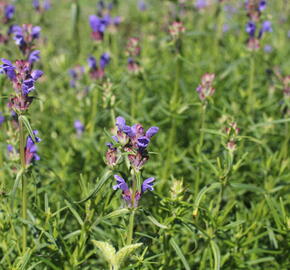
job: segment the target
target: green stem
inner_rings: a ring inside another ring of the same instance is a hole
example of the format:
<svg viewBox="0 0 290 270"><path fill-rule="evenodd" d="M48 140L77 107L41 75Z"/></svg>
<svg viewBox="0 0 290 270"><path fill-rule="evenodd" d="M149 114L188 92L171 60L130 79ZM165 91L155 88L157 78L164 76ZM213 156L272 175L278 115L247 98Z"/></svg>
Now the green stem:
<svg viewBox="0 0 290 270"><path fill-rule="evenodd" d="M198 194L199 190L199 186L201 177L200 158L200 153L201 155L204 139L204 133L205 119L206 107L206 103L205 103L201 105L201 109L200 126L200 130L199 143L197 147L197 153L198 167L196 176L195 181L195 196Z"/></svg>
<svg viewBox="0 0 290 270"><path fill-rule="evenodd" d="M176 74L174 88L172 97L170 101L170 108L172 115L172 119L171 126L169 134L168 144L166 144L167 149L167 155L162 175L162 182L160 186L162 187L164 183L167 179L169 174L171 163L172 165L174 152L174 147L173 147L176 135L176 131L177 121L176 117L178 105L179 88L179 84L181 69L181 61L180 57L177 56L176 70Z"/></svg>
<svg viewBox="0 0 290 270"><path fill-rule="evenodd" d="M92 102L90 125L90 134L93 135L94 133L95 123L95 119L97 114L98 100L98 92L99 90L96 86L93 90L92 88L93 93Z"/></svg>
<svg viewBox="0 0 290 270"><path fill-rule="evenodd" d="M23 122L19 120L19 144L20 150L19 148L20 154L21 164L21 168L23 171L21 178L22 176L22 219L25 220L27 219L27 180L25 176L25 170L26 166L25 157L25 142L24 131ZM25 252L27 245L27 225L23 223L22 228L22 245L23 253Z"/></svg>
<svg viewBox="0 0 290 270"><path fill-rule="evenodd" d="M131 212L129 220L128 228L127 239L127 245L130 245L132 243L133 235L134 222L135 212L136 211L134 207L131 211Z"/></svg>
<svg viewBox="0 0 290 270"><path fill-rule="evenodd" d="M255 104L255 96L253 92L254 85L255 67L255 62L254 55L251 55L250 62L250 68L249 79L248 94L247 111L250 112L252 111Z"/></svg>

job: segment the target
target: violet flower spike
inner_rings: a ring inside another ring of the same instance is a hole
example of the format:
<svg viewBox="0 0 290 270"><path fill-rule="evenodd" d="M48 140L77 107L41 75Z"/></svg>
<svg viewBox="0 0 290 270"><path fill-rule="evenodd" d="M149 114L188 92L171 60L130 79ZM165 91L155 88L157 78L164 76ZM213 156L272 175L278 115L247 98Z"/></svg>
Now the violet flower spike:
<svg viewBox="0 0 290 270"><path fill-rule="evenodd" d="M118 185L114 185L113 188L115 190L120 189L125 192L129 190L128 186L123 178L117 175L114 175L115 180L116 178L117 184Z"/></svg>
<svg viewBox="0 0 290 270"><path fill-rule="evenodd" d="M154 189L153 187L154 183L153 183L155 179L154 177L151 177L145 180L144 181L142 185L142 192L144 193L147 189L151 191L155 190Z"/></svg>

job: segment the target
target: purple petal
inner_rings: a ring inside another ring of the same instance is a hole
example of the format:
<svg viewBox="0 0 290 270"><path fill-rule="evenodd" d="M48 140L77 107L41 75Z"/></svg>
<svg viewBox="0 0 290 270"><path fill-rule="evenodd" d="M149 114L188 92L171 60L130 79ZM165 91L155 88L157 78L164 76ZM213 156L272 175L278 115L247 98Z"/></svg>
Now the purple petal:
<svg viewBox="0 0 290 270"><path fill-rule="evenodd" d="M152 191L154 190L153 185L155 183L153 183L155 179L154 177L151 177L145 180L144 181L142 185L142 192L145 192L148 188L151 192Z"/></svg>
<svg viewBox="0 0 290 270"><path fill-rule="evenodd" d="M117 175L114 175L114 177L117 181L117 185L114 185L113 188L115 190L119 188L120 189L123 191L125 191L129 190L127 185L124 179L121 177Z"/></svg>
<svg viewBox="0 0 290 270"><path fill-rule="evenodd" d="M116 125L121 132L126 124L126 121L123 117L119 116L116 118Z"/></svg>
<svg viewBox="0 0 290 270"><path fill-rule="evenodd" d="M150 138L156 134L158 133L159 129L158 127L151 127L147 130L146 135L147 136L145 137Z"/></svg>
<svg viewBox="0 0 290 270"><path fill-rule="evenodd" d="M36 70L32 71L31 75L34 81L38 80L43 74L44 73L40 70Z"/></svg>
<svg viewBox="0 0 290 270"><path fill-rule="evenodd" d="M138 138L137 142L138 140L137 144L139 148L146 148L148 145L150 141L150 139L144 136L139 138Z"/></svg>

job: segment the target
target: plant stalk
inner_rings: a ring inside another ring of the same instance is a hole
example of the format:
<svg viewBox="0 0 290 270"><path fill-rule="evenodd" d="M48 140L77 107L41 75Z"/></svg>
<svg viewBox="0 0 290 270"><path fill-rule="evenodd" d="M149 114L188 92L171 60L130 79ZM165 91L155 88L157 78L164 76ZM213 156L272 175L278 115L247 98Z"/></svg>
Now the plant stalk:
<svg viewBox="0 0 290 270"><path fill-rule="evenodd" d="M21 163L21 170L23 170L22 177L21 175L22 185L22 219L25 220L27 219L27 180L25 176L26 163L25 160L25 142L24 129L23 122L19 120L19 144L20 150L19 148ZM23 253L25 252L27 245L27 225L23 223L22 228L22 245Z"/></svg>

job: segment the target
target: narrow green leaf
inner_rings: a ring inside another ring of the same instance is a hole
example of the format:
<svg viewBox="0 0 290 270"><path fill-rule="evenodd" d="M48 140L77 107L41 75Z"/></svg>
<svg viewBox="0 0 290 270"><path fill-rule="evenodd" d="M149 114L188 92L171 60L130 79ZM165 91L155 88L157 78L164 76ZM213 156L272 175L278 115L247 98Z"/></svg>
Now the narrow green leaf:
<svg viewBox="0 0 290 270"><path fill-rule="evenodd" d="M220 270L220 260L221 262L220 254L220 250L218 246L214 240L211 240L210 243L211 247L214 257L214 270Z"/></svg>
<svg viewBox="0 0 290 270"><path fill-rule="evenodd" d="M122 216L128 214L130 211L126 208L122 208L124 209L119 209L112 212L102 218L102 219L106 219Z"/></svg>
<svg viewBox="0 0 290 270"><path fill-rule="evenodd" d="M186 270L191 270L191 269L188 263L181 250L174 239L175 238L171 238L170 241L171 246L173 247L176 252L178 256L181 260Z"/></svg>
<svg viewBox="0 0 290 270"><path fill-rule="evenodd" d="M96 195L105 183L110 177L112 175L112 171L111 170L107 170L107 172L106 170L102 177L97 183L94 189L88 196L88 197L85 198L79 201L73 202L75 203L79 203L77 204L83 203L87 201Z"/></svg>
<svg viewBox="0 0 290 270"><path fill-rule="evenodd" d="M196 198L194 203L193 216L196 216L198 212L198 208L201 201L204 195L208 192L212 190L220 187L222 185L219 183L214 183L208 186L205 186L198 194Z"/></svg>
<svg viewBox="0 0 290 270"><path fill-rule="evenodd" d="M83 227L84 222L83 224L83 221L77 212L70 203L70 201L69 203L66 199L65 202L68 207L74 216L77 220L81 227L82 225Z"/></svg>
<svg viewBox="0 0 290 270"><path fill-rule="evenodd" d="M20 120L18 121L22 121L22 122L25 126L30 136L34 142L36 141L35 136L31 127L29 121L26 116L22 115L20 115L18 119Z"/></svg>
<svg viewBox="0 0 290 270"><path fill-rule="evenodd" d="M167 226L160 223L152 216L147 216L147 217L152 223L158 227L162 228L163 229L168 229L168 227Z"/></svg>

